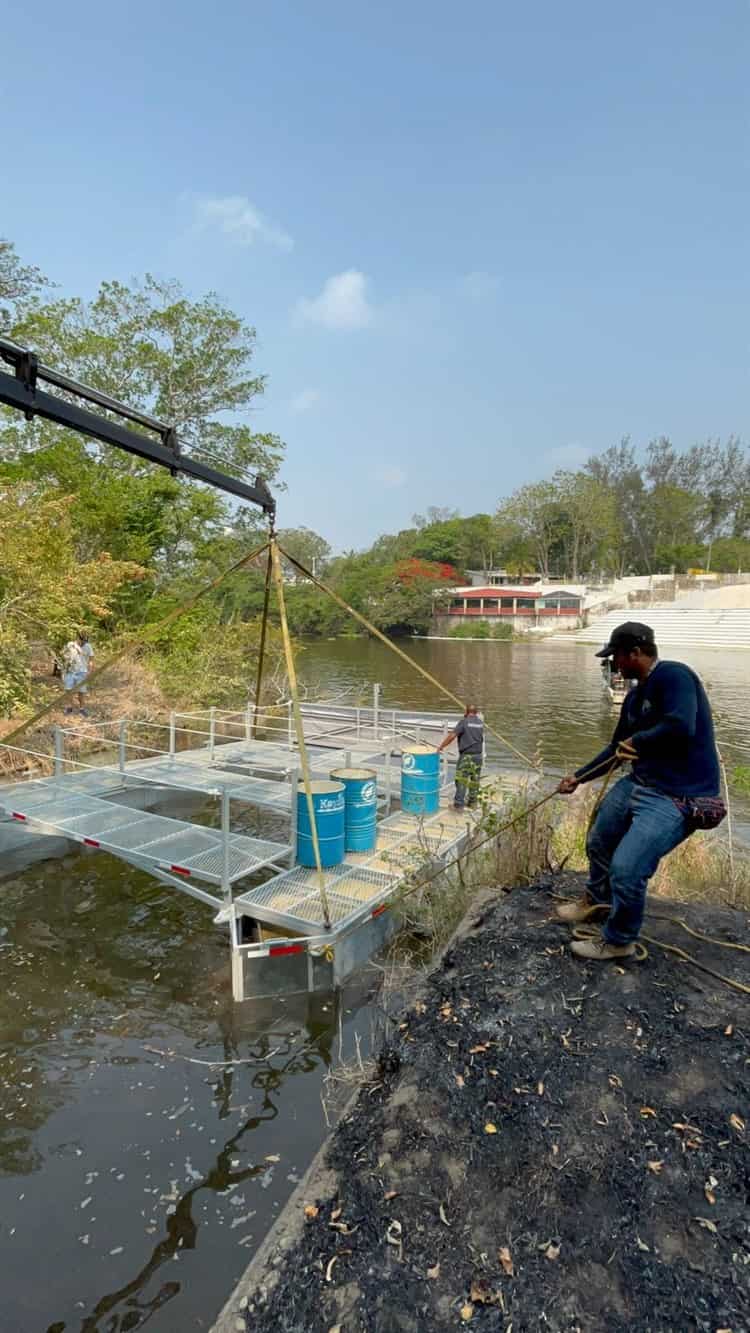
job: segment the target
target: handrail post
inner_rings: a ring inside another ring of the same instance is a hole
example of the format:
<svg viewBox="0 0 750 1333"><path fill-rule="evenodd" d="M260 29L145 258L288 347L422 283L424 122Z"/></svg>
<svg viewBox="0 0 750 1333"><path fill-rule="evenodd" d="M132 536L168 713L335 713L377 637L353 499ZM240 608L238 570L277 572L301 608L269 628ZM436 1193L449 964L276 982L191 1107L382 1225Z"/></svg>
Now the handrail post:
<svg viewBox="0 0 750 1333"><path fill-rule="evenodd" d="M62 731L58 724L54 729L54 751L55 755L54 764L54 774L55 778L62 777L64 772L63 749L64 743L64 739Z"/></svg>
<svg viewBox="0 0 750 1333"><path fill-rule="evenodd" d="M170 711L169 718L169 756L172 761L175 759L176 747L176 715L174 711Z"/></svg>
<svg viewBox="0 0 750 1333"><path fill-rule="evenodd" d="M126 728L127 724L126 719L122 719L119 724L119 737L118 748L119 770L121 773L125 773L126 753Z"/></svg>
<svg viewBox="0 0 750 1333"><path fill-rule="evenodd" d="M294 867L297 860L298 811L298 796L300 777L300 768L296 767L290 772L291 792L290 835L291 849L289 859L290 867Z"/></svg>
<svg viewBox="0 0 750 1333"><path fill-rule="evenodd" d="M386 753L386 777L385 781L386 811L390 816L392 803L392 751L389 744Z"/></svg>
<svg viewBox="0 0 750 1333"><path fill-rule="evenodd" d="M245 741L249 744L251 739L253 716L255 707L252 703L248 702L245 711Z"/></svg>
<svg viewBox="0 0 750 1333"><path fill-rule="evenodd" d="M381 686L378 682L373 685L373 738L377 739L378 734L379 716L379 702Z"/></svg>
<svg viewBox="0 0 750 1333"><path fill-rule="evenodd" d="M209 762L213 765L215 754L215 720L216 708L212 706L209 713Z"/></svg>
<svg viewBox="0 0 750 1333"><path fill-rule="evenodd" d="M227 787L222 787L221 796L222 859L222 879L221 884L224 901L227 906L231 905L230 861L229 857L230 847L229 839L230 829L230 799Z"/></svg>
<svg viewBox="0 0 750 1333"><path fill-rule="evenodd" d="M293 750L294 740L293 715L293 704L291 699L287 703L288 721L287 729L288 737L288 747Z"/></svg>

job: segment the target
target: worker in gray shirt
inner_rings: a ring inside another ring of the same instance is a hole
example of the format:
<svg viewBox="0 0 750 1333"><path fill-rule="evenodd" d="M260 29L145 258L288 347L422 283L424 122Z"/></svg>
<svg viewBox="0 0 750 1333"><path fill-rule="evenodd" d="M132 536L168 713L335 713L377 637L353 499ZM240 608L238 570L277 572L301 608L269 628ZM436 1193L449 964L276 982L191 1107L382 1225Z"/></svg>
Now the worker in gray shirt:
<svg viewBox="0 0 750 1333"><path fill-rule="evenodd" d="M481 718L476 704L467 704L464 716L448 734L437 748L438 754L455 740L458 742L459 756L455 776L455 786L454 809L463 811L465 803L471 808L477 803L484 748L484 724Z"/></svg>

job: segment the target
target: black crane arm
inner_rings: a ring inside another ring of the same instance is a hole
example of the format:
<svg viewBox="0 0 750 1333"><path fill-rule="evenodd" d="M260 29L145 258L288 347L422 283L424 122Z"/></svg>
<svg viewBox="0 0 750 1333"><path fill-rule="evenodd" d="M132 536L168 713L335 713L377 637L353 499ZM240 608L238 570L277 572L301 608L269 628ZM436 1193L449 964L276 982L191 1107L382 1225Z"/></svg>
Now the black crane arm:
<svg viewBox="0 0 750 1333"><path fill-rule="evenodd" d="M27 419L39 416L168 469L174 475L179 472L258 506L274 520L276 504L267 484L259 474L252 485L215 469L192 457L181 453L175 429L110 397L41 365L34 353L0 337L0 359L13 367L13 374L0 370L0 403L23 412ZM158 438L152 438L121 423L40 388L40 382L50 385L84 402L96 405L128 422L133 422L154 434Z"/></svg>

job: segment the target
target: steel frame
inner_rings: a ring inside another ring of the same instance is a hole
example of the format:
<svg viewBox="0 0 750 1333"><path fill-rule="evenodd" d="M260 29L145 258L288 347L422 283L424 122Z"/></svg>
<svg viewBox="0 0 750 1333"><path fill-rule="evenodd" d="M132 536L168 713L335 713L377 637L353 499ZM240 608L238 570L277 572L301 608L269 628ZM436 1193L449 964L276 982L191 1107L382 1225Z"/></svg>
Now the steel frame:
<svg viewBox="0 0 750 1333"><path fill-rule="evenodd" d="M258 506L271 518L275 516L276 503L264 479L258 474L253 485L219 471L181 452L176 430L171 426L40 364L35 353L0 337L0 358L14 368L14 374L0 372L0 403L23 412L28 420L38 416L79 432L87 437L115 447L169 470L174 475L182 473ZM157 439L84 408L77 402L43 391L38 386L41 381L77 399L97 406L125 421L131 422L156 435Z"/></svg>

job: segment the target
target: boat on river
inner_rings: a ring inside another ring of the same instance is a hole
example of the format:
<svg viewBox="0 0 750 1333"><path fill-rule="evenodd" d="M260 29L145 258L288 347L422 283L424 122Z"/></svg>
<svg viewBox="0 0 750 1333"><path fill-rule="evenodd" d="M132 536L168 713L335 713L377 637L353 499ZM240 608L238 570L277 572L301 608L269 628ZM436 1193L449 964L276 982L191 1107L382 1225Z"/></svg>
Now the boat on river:
<svg viewBox="0 0 750 1333"><path fill-rule="evenodd" d="M612 703L616 705L621 706L630 690L632 683L625 678L621 673L612 670L612 665L610 659L603 659L602 664L602 672L604 687Z"/></svg>

